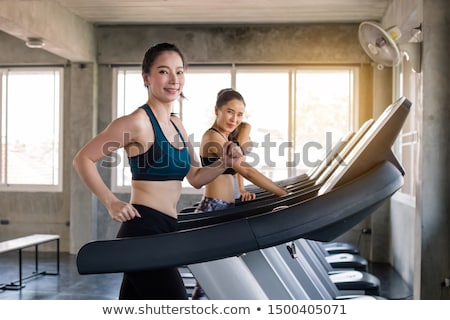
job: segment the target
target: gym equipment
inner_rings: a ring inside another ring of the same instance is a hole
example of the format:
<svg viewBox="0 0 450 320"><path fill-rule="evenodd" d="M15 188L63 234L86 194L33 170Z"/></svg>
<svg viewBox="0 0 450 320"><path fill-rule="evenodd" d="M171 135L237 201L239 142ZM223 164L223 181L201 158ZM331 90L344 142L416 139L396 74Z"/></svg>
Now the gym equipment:
<svg viewBox="0 0 450 320"><path fill-rule="evenodd" d="M338 167L320 188L315 196L283 207L273 212L273 206L260 206L249 216L243 216L204 226L151 236L94 241L85 244L77 254L77 266L80 274L106 273L144 270L172 266L187 265L233 257L255 250L267 248L302 238L324 241L331 241L348 230L369 215L402 186L404 170L390 149L410 111L411 103L403 96L388 107L345 158L345 164Z"/></svg>

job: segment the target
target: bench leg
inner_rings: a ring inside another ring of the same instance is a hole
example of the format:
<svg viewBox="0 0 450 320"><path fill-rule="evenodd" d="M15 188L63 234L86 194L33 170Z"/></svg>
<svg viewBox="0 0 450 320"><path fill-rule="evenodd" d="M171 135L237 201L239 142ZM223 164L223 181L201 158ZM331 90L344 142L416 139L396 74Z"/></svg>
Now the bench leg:
<svg viewBox="0 0 450 320"><path fill-rule="evenodd" d="M22 249L20 249L19 252L19 287L20 289L23 288L22 281Z"/></svg>
<svg viewBox="0 0 450 320"><path fill-rule="evenodd" d="M19 290L26 286L23 285L22 266L22 249L19 249L18 251L19 263L19 280L18 280L9 284L5 285L0 289L5 290ZM18 281L18 285L17 283Z"/></svg>
<svg viewBox="0 0 450 320"><path fill-rule="evenodd" d="M56 274L59 275L60 269L60 241L59 239L55 240L57 241L57 253L56 260L57 266L57 270Z"/></svg>
<svg viewBox="0 0 450 320"><path fill-rule="evenodd" d="M60 240L58 239L56 239L56 272L50 272L44 271L40 272L40 274L49 275L59 275L60 271Z"/></svg>
<svg viewBox="0 0 450 320"><path fill-rule="evenodd" d="M39 256L38 251L38 245L35 245L35 274L38 274L38 258L39 260L38 254Z"/></svg>

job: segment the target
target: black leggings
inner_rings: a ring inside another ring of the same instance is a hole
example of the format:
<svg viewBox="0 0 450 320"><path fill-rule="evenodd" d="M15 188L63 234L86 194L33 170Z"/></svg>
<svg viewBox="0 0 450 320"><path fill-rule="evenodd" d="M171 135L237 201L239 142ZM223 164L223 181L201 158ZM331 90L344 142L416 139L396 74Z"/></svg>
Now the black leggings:
<svg viewBox="0 0 450 320"><path fill-rule="evenodd" d="M186 289L177 267L172 268L167 268L124 273L120 292L119 299L124 300L177 300L188 299ZM118 238L150 235L175 231L177 230L177 220L158 211L142 205L132 204L139 212L142 218L136 218L126 222L122 223L117 235ZM141 251L145 254L145 248Z"/></svg>

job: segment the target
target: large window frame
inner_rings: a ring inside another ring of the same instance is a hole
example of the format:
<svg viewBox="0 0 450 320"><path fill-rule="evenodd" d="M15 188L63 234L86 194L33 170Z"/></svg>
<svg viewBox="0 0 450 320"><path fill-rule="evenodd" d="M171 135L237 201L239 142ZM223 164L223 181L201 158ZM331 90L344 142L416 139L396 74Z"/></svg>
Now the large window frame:
<svg viewBox="0 0 450 320"><path fill-rule="evenodd" d="M219 65L190 65L186 73L186 83L184 93L188 100L182 100L176 110L183 121L188 133L194 128L196 133L189 136L194 145L197 155L202 133L212 124L214 113L214 105L217 92L224 87L231 87L241 92L246 100L250 112L252 100L246 92L241 90L239 80L240 74L249 73L261 74L282 73L286 74L285 102L286 120L285 127L286 131L285 142L291 145L283 150L286 163L292 162L299 151L295 143L295 133L296 125L295 114L297 109L296 76L297 72L339 72L344 70L350 74L349 104L346 133L355 130L357 125L358 105L358 78L359 68L353 65L337 66L311 66L289 65L256 65L223 64ZM208 84L196 84L194 90L201 87L202 97L199 108L198 100L191 103L195 104L195 113L190 103L190 92L192 95L192 77L198 75L213 75L219 73L229 78L229 85L210 77ZM114 106L113 116L116 117L124 114L117 111L120 100L124 93L117 93L119 87L123 90L117 80L119 73L129 70L140 73L139 66L115 67L113 72L114 80ZM118 176L125 166L121 169L112 170L112 189L116 192L129 192L129 186L116 184L121 180ZM308 170L306 168L286 167L287 176L297 175ZM191 187L188 182L183 181L183 193L193 193L202 192ZM279 180L279 176L274 176L270 173L258 168L272 179ZM206 120L200 124L198 117L200 113L205 115ZM260 93L277 95L277 92L267 92L268 88L264 88ZM196 118L196 122L189 121L193 112ZM209 84L218 83L217 88L213 89ZM252 124L252 133L259 128ZM338 141L340 137L333 137L333 143ZM136 104L131 107L136 108L140 104ZM270 113L266 113L265 117L270 117ZM120 158L125 160L123 152ZM208 85L207 90L204 85ZM246 116L243 121L247 121Z"/></svg>
<svg viewBox="0 0 450 320"><path fill-rule="evenodd" d="M419 97L417 94L417 88L420 84L420 77L412 69L410 62L404 57L401 63L393 69L393 102L402 96L406 96L411 101L413 105L402 129L393 146L394 152L405 169L404 182L400 190L394 194L393 199L401 203L414 207L416 206L416 181L418 154L418 142L417 113L417 101Z"/></svg>
<svg viewBox="0 0 450 320"><path fill-rule="evenodd" d="M63 181L63 90L64 67L59 66L28 66L26 67L14 67L0 68L0 127L1 137L0 162L0 191L37 192L61 192ZM14 149L18 143L23 147L19 150ZM29 177L24 170L29 170ZM17 165L22 161L24 165Z"/></svg>

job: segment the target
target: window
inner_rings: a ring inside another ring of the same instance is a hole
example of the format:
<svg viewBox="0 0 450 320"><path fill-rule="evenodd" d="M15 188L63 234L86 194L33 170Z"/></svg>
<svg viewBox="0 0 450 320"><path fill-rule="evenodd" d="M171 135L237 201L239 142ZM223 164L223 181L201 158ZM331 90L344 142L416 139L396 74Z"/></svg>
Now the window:
<svg viewBox="0 0 450 320"><path fill-rule="evenodd" d="M324 69L320 68L313 69L301 69L296 71L296 88L295 95L296 99L294 115L295 129L295 155L301 159L296 160L304 170L315 167L324 153L328 151L343 137L352 129L351 124L353 105L354 70L347 68Z"/></svg>
<svg viewBox="0 0 450 320"><path fill-rule="evenodd" d="M247 156L246 161L272 180L280 180L289 177L288 169L291 169L287 163L293 150L289 132L289 111L290 73L285 71L274 69L269 70L259 69L252 70L244 68L238 68L236 74L236 88L243 96L246 102L246 120L252 127L250 137L253 144L253 147Z"/></svg>
<svg viewBox="0 0 450 320"><path fill-rule="evenodd" d="M232 77L229 69L213 68L201 69L197 68L186 73L186 84L183 91L186 97L182 102L181 115L185 127L189 135L189 139L193 145L198 156L202 137L205 131L213 125L215 118L214 108L218 91L222 88L226 88L231 87L231 81ZM186 186L190 186L187 182Z"/></svg>
<svg viewBox="0 0 450 320"><path fill-rule="evenodd" d="M420 85L421 80L420 75L413 72L409 61L405 58L402 63L397 66L394 70L395 74L394 91L395 99L405 95L412 103L412 107L394 146L394 151L400 162L403 166L405 171L404 179L404 183L402 187L396 195L396 199L415 207L416 188L415 184L416 180L414 176L416 174L418 145L417 119L418 115L418 103L420 100L419 94L417 89Z"/></svg>
<svg viewBox="0 0 450 320"><path fill-rule="evenodd" d="M252 125L251 137L253 147L247 157L248 162L274 181L300 174L317 165L321 156L350 131L353 118L355 85L354 81L356 69L352 67L306 68L279 66L191 66L186 74L186 82L183 92L186 97L176 109L180 116L198 155L202 135L213 123L215 118L214 109L217 94L220 89L233 87L242 94L246 102L246 109L244 119ZM140 69L126 68L117 68L117 116L129 113L147 99L146 91L139 89L143 86ZM122 188L130 185L130 176L127 162L118 161L119 166L115 170L116 178L113 182L113 188ZM189 182L183 181L183 187L190 187ZM122 152L118 160L124 159Z"/></svg>
<svg viewBox="0 0 450 320"><path fill-rule="evenodd" d="M0 190L43 191L61 191L62 135L61 124L62 108L61 104L62 76L62 68L22 68L16 69L0 70L1 92L1 110L0 115L1 139L0 162Z"/></svg>
<svg viewBox="0 0 450 320"><path fill-rule="evenodd" d="M141 69L137 67L133 68L127 67L129 68L115 68L115 77L116 107L113 113L113 118L117 118L132 112L137 108L143 105L148 100L147 91L144 85L141 73ZM129 191L129 187L131 184L131 174L126 154L123 148L112 154L115 158L112 175L112 190L118 192Z"/></svg>

